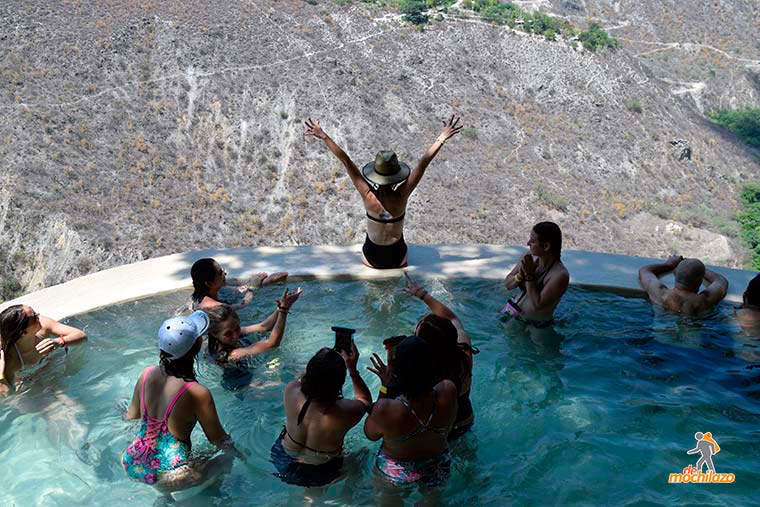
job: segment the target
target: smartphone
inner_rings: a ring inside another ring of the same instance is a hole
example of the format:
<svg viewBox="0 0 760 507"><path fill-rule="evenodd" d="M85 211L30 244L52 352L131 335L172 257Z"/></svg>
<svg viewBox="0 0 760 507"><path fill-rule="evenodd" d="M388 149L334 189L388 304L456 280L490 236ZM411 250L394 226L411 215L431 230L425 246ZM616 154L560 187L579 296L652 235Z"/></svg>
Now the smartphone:
<svg viewBox="0 0 760 507"><path fill-rule="evenodd" d="M388 365L392 365L395 361L396 353L396 348L407 336L402 335L400 336L395 336L385 339L383 343L387 353L387 361Z"/></svg>
<svg viewBox="0 0 760 507"><path fill-rule="evenodd" d="M344 327L334 326L331 328L335 333L335 344L334 349L339 352L344 351L342 352L351 353L352 349L352 336L356 331L355 329Z"/></svg>

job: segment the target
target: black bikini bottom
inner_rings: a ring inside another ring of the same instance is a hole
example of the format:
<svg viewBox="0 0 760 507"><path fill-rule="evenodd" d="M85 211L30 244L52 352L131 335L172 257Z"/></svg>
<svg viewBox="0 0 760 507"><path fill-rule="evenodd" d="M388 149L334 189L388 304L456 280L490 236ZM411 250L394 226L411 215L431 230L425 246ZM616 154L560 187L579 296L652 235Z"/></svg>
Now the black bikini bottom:
<svg viewBox="0 0 760 507"><path fill-rule="evenodd" d="M270 454L271 461L277 470L274 476L289 484L305 487L316 487L328 485L341 477L341 471L343 464L343 457L336 457L322 464L317 465L302 463L296 460L285 451L282 442L282 434L272 446Z"/></svg>
<svg viewBox="0 0 760 507"><path fill-rule="evenodd" d="M398 241L389 245L379 245L372 242L367 235L362 250L365 258L372 267L378 269L393 269L401 267L407 253L407 246L402 235Z"/></svg>

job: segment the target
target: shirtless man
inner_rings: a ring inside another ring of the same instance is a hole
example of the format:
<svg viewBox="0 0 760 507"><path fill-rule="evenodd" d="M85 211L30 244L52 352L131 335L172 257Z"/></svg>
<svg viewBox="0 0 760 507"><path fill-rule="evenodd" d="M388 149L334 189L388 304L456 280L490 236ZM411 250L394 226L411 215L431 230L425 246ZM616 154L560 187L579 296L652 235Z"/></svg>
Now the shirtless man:
<svg viewBox="0 0 760 507"><path fill-rule="evenodd" d="M690 316L699 316L714 308L726 295L728 287L728 282L726 278L712 271L706 269L704 264L699 259L685 259L681 256L672 255L663 263L647 265L639 269L639 281L642 288L646 291L651 302L673 312L679 313ZM670 289L660 281L659 277L674 271L675 281L675 287ZM698 292L703 283L709 284L705 290Z"/></svg>
<svg viewBox="0 0 760 507"><path fill-rule="evenodd" d="M420 181L427 167L446 141L461 131L460 118L452 116L434 143L418 162L414 170L410 170L408 165L398 161L396 154L391 151L380 151L373 162L367 163L360 170L351 159L321 128L319 120L315 122L309 118L305 123L306 127L305 134L323 140L329 149L344 165L355 187L362 197L367 217L367 233L363 249L363 261L365 265L378 269L391 269L407 266L407 247L403 235L404 218L408 199Z"/></svg>
<svg viewBox="0 0 760 507"><path fill-rule="evenodd" d="M553 321L553 313L569 285L569 273L561 260L562 236L559 226L551 222L540 222L533 227L528 242L529 251L505 278L505 287L510 290L520 287L521 293L514 301L521 311L516 319L539 327L550 326Z"/></svg>

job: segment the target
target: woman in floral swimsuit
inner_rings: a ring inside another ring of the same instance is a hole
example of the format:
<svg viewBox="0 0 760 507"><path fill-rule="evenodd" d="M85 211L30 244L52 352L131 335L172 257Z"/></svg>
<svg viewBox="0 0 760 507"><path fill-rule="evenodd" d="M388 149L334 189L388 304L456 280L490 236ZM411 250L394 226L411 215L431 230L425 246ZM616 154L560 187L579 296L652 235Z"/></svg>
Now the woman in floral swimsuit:
<svg viewBox="0 0 760 507"><path fill-rule="evenodd" d="M208 316L200 310L189 316L172 318L164 322L159 331L160 365L146 368L135 385L132 401L125 415L126 419L143 419L138 436L122 455L122 464L129 478L152 485L166 492L176 491L199 485L230 469L234 455L242 457L221 425L211 394L207 388L197 383L193 366L202 344L202 335L208 328ZM190 455L190 434L199 421L209 441L218 448L226 452L211 459L193 459Z"/></svg>

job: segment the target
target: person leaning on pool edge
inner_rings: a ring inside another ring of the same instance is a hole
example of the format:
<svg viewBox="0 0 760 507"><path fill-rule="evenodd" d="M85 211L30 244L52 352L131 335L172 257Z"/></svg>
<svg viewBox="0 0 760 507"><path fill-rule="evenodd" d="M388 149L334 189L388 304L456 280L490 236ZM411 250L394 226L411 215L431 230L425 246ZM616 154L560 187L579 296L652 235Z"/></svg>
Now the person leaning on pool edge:
<svg viewBox="0 0 760 507"><path fill-rule="evenodd" d="M642 288L646 291L651 302L673 312L694 316L704 314L713 308L725 298L728 287L728 282L726 278L712 271L706 269L704 264L698 259L686 259L678 255L672 255L663 263L654 264L643 266L639 271L639 281ZM671 290L658 277L674 271L675 285ZM699 290L703 283L708 283L707 288L700 293Z"/></svg>
<svg viewBox="0 0 760 507"><path fill-rule="evenodd" d="M407 164L398 161L397 155L391 151L381 151L376 155L375 160L364 165L361 171L346 153L322 130L319 120L315 122L308 118L305 123L306 127L305 134L323 140L332 153L343 163L355 187L360 194L366 211L367 221L366 239L362 249L364 265L378 269L391 269L407 266L407 247L403 235L404 218L408 199L419 183L427 167L446 141L461 131L463 126L459 125L460 118L452 115L435 141L419 161L413 171Z"/></svg>

